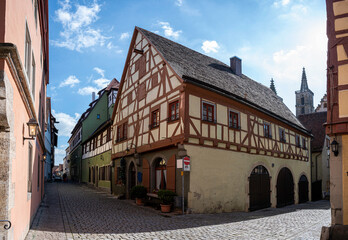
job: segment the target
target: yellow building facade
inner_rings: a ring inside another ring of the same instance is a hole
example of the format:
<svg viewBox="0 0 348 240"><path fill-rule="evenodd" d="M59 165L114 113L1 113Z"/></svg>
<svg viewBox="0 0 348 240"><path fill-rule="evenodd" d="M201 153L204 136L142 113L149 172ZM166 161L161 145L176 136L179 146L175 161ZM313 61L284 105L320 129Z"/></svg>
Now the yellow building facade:
<svg viewBox="0 0 348 240"><path fill-rule="evenodd" d="M215 212L245 211L254 210L271 206L278 207L310 200L310 135L277 95L272 90L252 80L241 73L241 61L237 58L231 58L231 66L229 66L141 28L136 27L133 36L113 113L112 156L116 170L116 189L125 189L126 196L134 185L144 185L150 193L155 193L160 189L169 189L181 196L181 159L185 156L189 156L191 161L191 171L185 173L185 197L187 210L198 213Z"/></svg>

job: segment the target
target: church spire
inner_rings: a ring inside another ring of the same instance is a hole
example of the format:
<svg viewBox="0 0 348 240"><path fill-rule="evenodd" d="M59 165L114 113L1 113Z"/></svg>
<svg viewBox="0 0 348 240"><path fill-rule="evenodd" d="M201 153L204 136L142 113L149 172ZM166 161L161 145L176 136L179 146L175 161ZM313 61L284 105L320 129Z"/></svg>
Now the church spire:
<svg viewBox="0 0 348 240"><path fill-rule="evenodd" d="M300 91L303 92L307 91L308 89L307 77L306 76L305 68L303 66L302 78L301 83L301 87Z"/></svg>
<svg viewBox="0 0 348 240"><path fill-rule="evenodd" d="M276 95L277 93L277 91L276 91L273 78L271 78L270 90L271 89Z"/></svg>

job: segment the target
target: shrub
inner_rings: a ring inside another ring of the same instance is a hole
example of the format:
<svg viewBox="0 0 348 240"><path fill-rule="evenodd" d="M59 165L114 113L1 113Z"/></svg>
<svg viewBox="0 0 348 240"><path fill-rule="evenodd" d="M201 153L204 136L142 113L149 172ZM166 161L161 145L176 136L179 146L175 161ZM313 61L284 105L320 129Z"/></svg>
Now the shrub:
<svg viewBox="0 0 348 240"><path fill-rule="evenodd" d="M145 198L147 194L147 189L143 186L137 185L139 186L136 186L132 187L131 192L131 198Z"/></svg>
<svg viewBox="0 0 348 240"><path fill-rule="evenodd" d="M159 190L158 192L158 196L161 201L163 204L167 204L168 205L173 203L174 201L174 197L178 195L176 193L169 190Z"/></svg>

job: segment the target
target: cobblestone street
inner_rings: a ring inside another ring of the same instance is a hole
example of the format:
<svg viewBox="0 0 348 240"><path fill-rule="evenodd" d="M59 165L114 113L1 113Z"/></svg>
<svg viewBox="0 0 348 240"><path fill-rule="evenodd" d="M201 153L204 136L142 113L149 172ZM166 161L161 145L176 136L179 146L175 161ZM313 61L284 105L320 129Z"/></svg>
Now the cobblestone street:
<svg viewBox="0 0 348 240"><path fill-rule="evenodd" d="M329 202L325 201L313 202L276 209L271 208L249 213L240 212L216 214L196 214L163 216L160 212L149 207L140 207L127 200L119 200L111 195L81 185L58 183L48 183L46 187L46 196L33 222L32 227L27 236L27 240L36 239L319 239L322 225L330 225L330 217Z"/></svg>

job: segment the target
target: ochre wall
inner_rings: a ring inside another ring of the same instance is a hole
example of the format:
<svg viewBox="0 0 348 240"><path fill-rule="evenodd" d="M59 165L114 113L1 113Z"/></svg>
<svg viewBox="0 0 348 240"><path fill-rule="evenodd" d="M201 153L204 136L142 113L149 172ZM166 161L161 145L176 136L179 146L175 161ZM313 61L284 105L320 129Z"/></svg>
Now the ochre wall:
<svg viewBox="0 0 348 240"><path fill-rule="evenodd" d="M301 175L305 175L310 183L310 163L308 162L278 158L264 155L264 156L218 149L209 148L200 146L184 145L191 160L190 183L188 195L188 207L194 212L198 213L242 211L248 211L249 205L249 183L248 178L252 170L258 165L263 165L268 171L271 177L271 201L272 207L276 207L276 183L278 174L282 167L288 167L292 173L294 181L295 203L298 203L298 183ZM312 192L309 188L309 200Z"/></svg>

